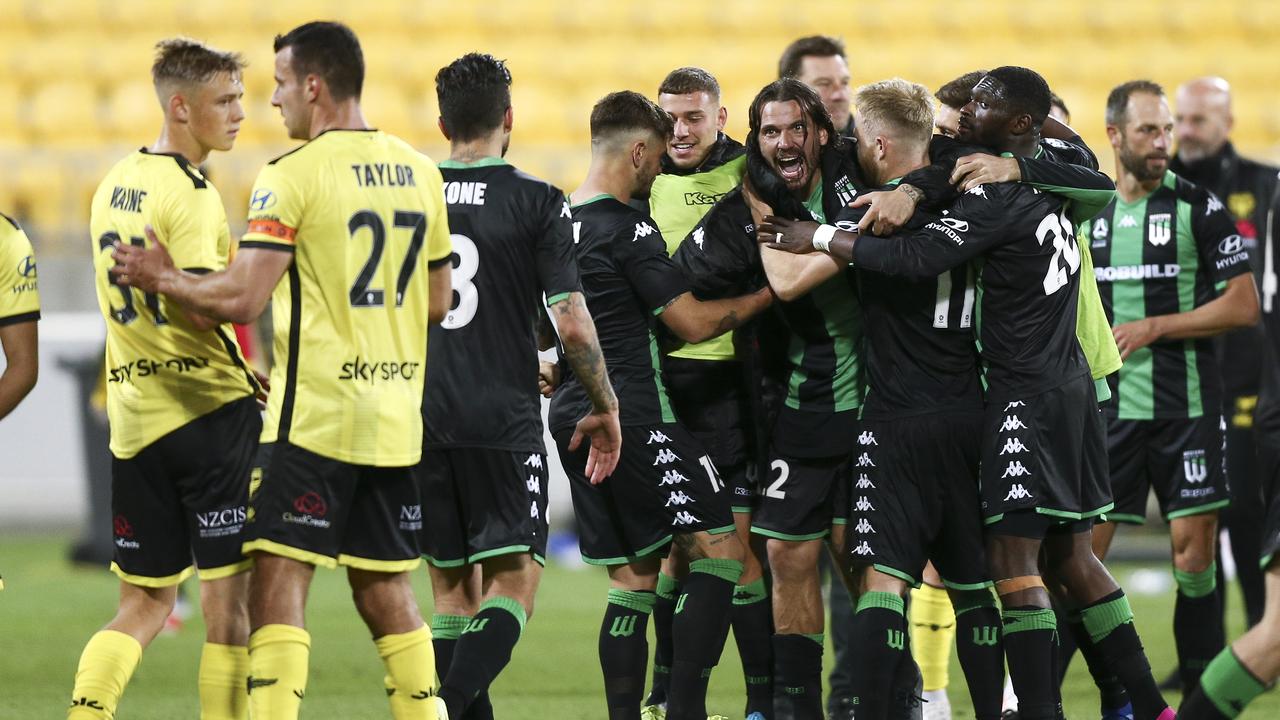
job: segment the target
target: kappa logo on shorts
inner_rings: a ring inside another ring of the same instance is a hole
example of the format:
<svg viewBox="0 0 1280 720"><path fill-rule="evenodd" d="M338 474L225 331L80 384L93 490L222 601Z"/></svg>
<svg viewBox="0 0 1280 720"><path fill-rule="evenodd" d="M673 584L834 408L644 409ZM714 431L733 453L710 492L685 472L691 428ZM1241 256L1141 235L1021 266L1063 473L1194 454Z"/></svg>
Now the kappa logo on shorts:
<svg viewBox="0 0 1280 720"><path fill-rule="evenodd" d="M680 511L675 514L672 524L684 526L690 525L700 522L697 518L687 511Z"/></svg>
<svg viewBox="0 0 1280 720"><path fill-rule="evenodd" d="M1191 450L1183 452L1183 457L1184 475L1187 482L1195 484L1204 482L1207 477L1207 464L1204 450Z"/></svg>
<svg viewBox="0 0 1280 720"><path fill-rule="evenodd" d="M1007 415L1001 427L1001 432L1014 431L1027 428L1027 426L1021 421L1019 416L1015 415Z"/></svg>
<svg viewBox="0 0 1280 720"><path fill-rule="evenodd" d="M999 454L1001 455L1025 453L1029 451L1028 447L1024 445L1020 439L1016 437L1012 437L1007 439Z"/></svg>
<svg viewBox="0 0 1280 720"><path fill-rule="evenodd" d="M681 506L693 502L693 498L682 491L672 491L664 507Z"/></svg>
<svg viewBox="0 0 1280 720"><path fill-rule="evenodd" d="M524 463L524 466L535 468L541 470L543 467L543 463L541 455L535 453L530 455Z"/></svg>
<svg viewBox="0 0 1280 720"><path fill-rule="evenodd" d="M863 540L851 550L852 553L863 556L869 555L873 553L873 551L870 547L867 541Z"/></svg>
<svg viewBox="0 0 1280 720"><path fill-rule="evenodd" d="M538 477L531 474L527 479L526 484L527 491L533 494L540 494L540 481Z"/></svg>
<svg viewBox="0 0 1280 720"><path fill-rule="evenodd" d="M876 467L874 463L866 452L863 452L859 457L856 463L857 467Z"/></svg>
<svg viewBox="0 0 1280 720"><path fill-rule="evenodd" d="M876 441L874 433L869 431L863 431L858 438L858 443L864 446L873 445L878 446L878 442Z"/></svg>
<svg viewBox="0 0 1280 720"><path fill-rule="evenodd" d="M1009 491L1005 499L1005 501L1029 499L1033 497L1031 493L1021 484L1014 484Z"/></svg>
<svg viewBox="0 0 1280 720"><path fill-rule="evenodd" d="M655 443L664 444L671 441L670 437L660 431L654 430L649 432L649 438L645 445L650 445Z"/></svg>
<svg viewBox="0 0 1280 720"><path fill-rule="evenodd" d="M669 449L660 449L656 456L653 465L656 466L660 464L669 464L673 462L681 460L681 458Z"/></svg>
<svg viewBox="0 0 1280 720"><path fill-rule="evenodd" d="M530 518L537 519L539 516L539 510L536 501L531 501L530 512Z"/></svg>
<svg viewBox="0 0 1280 720"><path fill-rule="evenodd" d="M298 524L322 529L331 527L331 522L322 518L327 512L327 505L320 495L311 490L295 498L293 507L297 514L286 511L281 516L283 521L294 524Z"/></svg>
<svg viewBox="0 0 1280 720"><path fill-rule="evenodd" d="M871 502L864 496L860 496L854 505L855 509L861 512L875 511L875 509Z"/></svg>
<svg viewBox="0 0 1280 720"><path fill-rule="evenodd" d="M1021 461L1017 460L1011 460L1005 470L1002 479L1013 477L1022 477L1031 475L1030 471L1025 467Z"/></svg>
<svg viewBox="0 0 1280 720"><path fill-rule="evenodd" d="M421 530L423 526L422 519L422 511L420 503L415 505L402 505L400 509L399 524L399 529L407 531L412 531Z"/></svg>
<svg viewBox="0 0 1280 720"><path fill-rule="evenodd" d="M664 474L660 481L659 486L677 485L688 481L688 478L684 476L679 472L675 470L667 470Z"/></svg>
<svg viewBox="0 0 1280 720"><path fill-rule="evenodd" d="M1026 406L1024 401L1012 401L1007 404L1004 411L1006 413L1015 408L1025 407Z"/></svg>
<svg viewBox="0 0 1280 720"><path fill-rule="evenodd" d="M876 533L869 521L865 518L860 518L855 527L855 531L862 534L876 534Z"/></svg>
<svg viewBox="0 0 1280 720"><path fill-rule="evenodd" d="M866 474L860 473L855 485L856 489L876 489L876 486L871 482Z"/></svg>

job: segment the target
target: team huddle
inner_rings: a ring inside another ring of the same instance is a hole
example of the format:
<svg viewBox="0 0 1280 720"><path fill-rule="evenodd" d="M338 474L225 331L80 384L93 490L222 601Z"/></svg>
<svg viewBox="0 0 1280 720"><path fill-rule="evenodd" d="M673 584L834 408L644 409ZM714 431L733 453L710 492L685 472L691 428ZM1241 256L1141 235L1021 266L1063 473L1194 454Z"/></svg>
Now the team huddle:
<svg viewBox="0 0 1280 720"><path fill-rule="evenodd" d="M113 166L92 200L96 292L106 324L118 613L83 649L67 718L112 718L144 649L164 626L182 580L198 574L207 633L197 677L202 719L298 718L308 682L307 590L316 567L346 567L354 602L385 664L390 713L397 718L494 718L488 692L531 618L547 548L548 468L539 394L551 398L547 426L569 481L583 561L606 568L610 584L597 646L609 720L704 720L709 678L732 631L742 662L746 720L949 717L945 692L908 631L918 611L954 628L956 649L978 720L1061 718L1064 665L1079 648L1099 689L1102 718L1160 720L1176 717L1154 679L1124 591L1102 563L1117 522L1142 522L1150 489L1171 527L1178 594L1174 620L1186 719L1234 717L1280 673L1279 501L1271 497L1263 552L1269 603L1258 627L1228 648L1215 583L1216 513L1228 503L1223 379L1211 338L1259 322L1250 252L1219 198L1168 169L1169 106L1159 85L1133 80L1112 90L1105 119L1118 164L1114 182L1076 133L1050 114L1055 97L1037 72L1013 65L967 74L935 93L901 78L865 84L850 99L844 55L797 42L751 104L744 143L727 137L718 81L699 67L672 70L652 100L631 90L608 94L590 110L591 162L584 181L569 195L503 161L513 128L510 70L492 55L468 53L436 74L441 129L452 150L439 164L370 125L361 112L362 52L349 27L315 21L275 38L275 104L298 147L263 166L251 194L246 235L233 242L219 193L200 168L212 151L230 151L242 119L242 58L184 38L160 42L152 74L165 117L160 139ZM843 585L848 611L833 623L841 676L823 705L824 572ZM255 322L269 307L273 339L269 378L247 363L232 325ZM422 617L408 575L427 560L435 614ZM37 318L34 305L4 311L0 327Z"/></svg>

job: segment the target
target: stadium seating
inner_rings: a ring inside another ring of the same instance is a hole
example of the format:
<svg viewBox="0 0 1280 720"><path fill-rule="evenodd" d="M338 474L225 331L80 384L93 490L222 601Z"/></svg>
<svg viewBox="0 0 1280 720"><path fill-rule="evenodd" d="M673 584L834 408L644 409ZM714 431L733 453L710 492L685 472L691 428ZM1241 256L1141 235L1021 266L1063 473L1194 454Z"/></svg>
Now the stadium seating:
<svg viewBox="0 0 1280 720"><path fill-rule="evenodd" d="M1243 1L1141 0L1078 3L995 0L964 6L938 0L904 3L810 0L781 7L763 0L699 3L676 0L569 4L546 0L491 0L485 4L412 0L370 0L357 6L332 0L221 0L215 4L172 0L14 0L0 4L0 201L0 209L22 215L41 251L78 247L87 218L79 213L107 164L154 136L158 119L147 73L156 40L183 33L244 54L250 63L245 79L247 117L235 152L210 158L234 226L260 163L292 146L269 99L273 89L271 37L300 22L321 16L346 20L360 33L368 62L367 117L439 158L447 147L436 128L433 76L440 66L467 50L486 50L511 61L517 122L512 160L568 189L578 182L587 161L587 122L591 104L606 92L627 87L652 95L666 71L686 63L705 66L720 78L730 113L729 133L741 137L746 131L746 106L758 88L773 77L779 51L796 36L821 32L846 38L854 84L895 75L937 86L964 71L1001 64L1023 64L1039 69L1072 108L1074 124L1110 166L1100 114L1109 87L1128 79L1147 76L1171 87L1191 76L1213 73L1225 76L1235 87L1236 145L1249 154L1275 159L1280 153L1280 67L1273 48L1280 46L1280 3Z"/></svg>

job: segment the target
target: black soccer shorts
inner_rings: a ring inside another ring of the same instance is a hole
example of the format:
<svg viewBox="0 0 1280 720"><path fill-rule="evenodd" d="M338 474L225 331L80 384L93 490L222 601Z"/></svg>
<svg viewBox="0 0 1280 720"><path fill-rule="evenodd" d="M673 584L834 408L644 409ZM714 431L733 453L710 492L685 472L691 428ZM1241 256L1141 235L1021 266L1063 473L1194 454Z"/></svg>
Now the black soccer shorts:
<svg viewBox="0 0 1280 720"><path fill-rule="evenodd" d="M826 538L834 526L848 521L850 504L851 465L855 473L871 462L866 452L856 451L853 457L846 455L827 458L799 458L782 453L776 447L771 449L768 457L771 474L761 484L761 491L752 517L751 532L769 538L797 542Z"/></svg>
<svg viewBox="0 0 1280 720"><path fill-rule="evenodd" d="M847 529L846 547L853 567L872 567L918 587L927 561L932 560L947 587L962 590L979 589L990 585L986 568L982 518L979 505L978 462L981 434L980 414L935 414L894 419L862 421L855 454L869 457L864 466L853 468L852 508Z"/></svg>
<svg viewBox="0 0 1280 720"><path fill-rule="evenodd" d="M259 551L333 569L339 565L376 572L404 572L416 568L421 562L418 536L423 527L422 503L413 467L380 467L356 465L328 458L289 443L280 441L260 445L255 471L255 488L250 500L250 515L243 552Z"/></svg>
<svg viewBox="0 0 1280 720"><path fill-rule="evenodd" d="M663 359L663 377L673 409L680 423L704 446L725 483L732 490L732 504L734 513L750 513L754 504L756 495L753 473L749 473L753 451L753 425L750 421L750 405L744 382L745 372L741 362L727 361L695 360L668 356Z"/></svg>
<svg viewBox="0 0 1280 720"><path fill-rule="evenodd" d="M253 461L262 422L256 400L250 396L231 402L168 433L129 459L112 459L112 499L114 558L110 568L124 581L144 587L163 587L178 584L191 575L193 561L202 580L220 579L247 570L251 563L241 553Z"/></svg>
<svg viewBox="0 0 1280 720"><path fill-rule="evenodd" d="M718 534L735 531L729 492L702 445L679 422L622 427L623 444L619 462L613 474L597 485L591 485L584 473L590 445L586 438L573 453L566 448L574 430L566 427L554 433L555 443L569 481L574 510L578 521L580 551L585 562L598 565L617 565L664 552L675 534L703 531Z"/></svg>
<svg viewBox="0 0 1280 720"><path fill-rule="evenodd" d="M1217 510L1228 505L1230 501L1225 463L1225 425L1220 415L1195 418L1164 420L1127 420L1113 419L1108 422L1108 446L1111 488L1115 498L1115 508L1106 514L1106 520L1137 524L1144 523L1148 493L1154 491L1163 516L1168 520Z"/></svg>
<svg viewBox="0 0 1280 720"><path fill-rule="evenodd" d="M548 477L545 453L469 447L424 448L423 459L415 469L424 501L420 543L424 557L437 568L456 567L505 554L530 553L544 565L548 530L547 510Z"/></svg>
<svg viewBox="0 0 1280 720"><path fill-rule="evenodd" d="M1035 395L1016 397L989 395L984 413L981 470L981 498L984 523L996 523L1007 513L1026 509L1067 522L1094 517L1110 510L1112 505L1106 474L1106 451L1104 421L1097 405L1093 382L1086 374L1062 385Z"/></svg>

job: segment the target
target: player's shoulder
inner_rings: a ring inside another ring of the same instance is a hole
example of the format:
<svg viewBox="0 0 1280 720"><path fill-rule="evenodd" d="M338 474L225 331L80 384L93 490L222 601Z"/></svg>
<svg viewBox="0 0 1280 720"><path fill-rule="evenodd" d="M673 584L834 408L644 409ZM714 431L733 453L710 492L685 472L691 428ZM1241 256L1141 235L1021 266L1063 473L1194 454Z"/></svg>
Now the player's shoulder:
<svg viewBox="0 0 1280 720"><path fill-rule="evenodd" d="M741 185L737 185L720 197L700 220L697 225L701 227L714 228L720 228L740 225L745 217L747 224L751 224L751 213ZM744 228L744 232L749 232Z"/></svg>
<svg viewBox="0 0 1280 720"><path fill-rule="evenodd" d="M1042 157L1048 160L1086 167L1094 170L1098 170L1098 162L1096 157L1078 134L1067 140L1052 138L1043 138L1041 142Z"/></svg>
<svg viewBox="0 0 1280 720"><path fill-rule="evenodd" d="M1177 200L1190 204L1194 210L1202 210L1205 215L1224 210L1225 206L1217 196L1208 188L1192 181L1170 170L1166 172L1165 176L1162 181L1162 187L1172 191Z"/></svg>
<svg viewBox="0 0 1280 720"><path fill-rule="evenodd" d="M0 211L0 237L7 237L15 232L22 233L23 231L20 224L12 217Z"/></svg>

